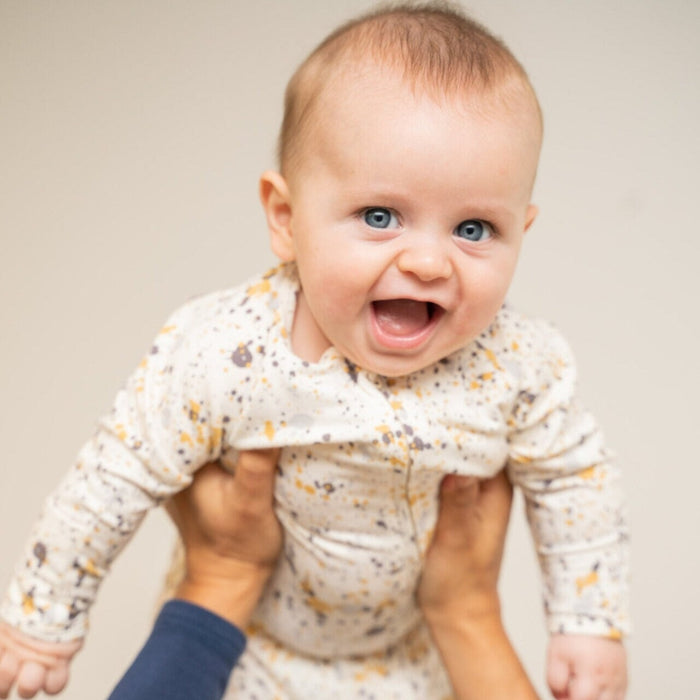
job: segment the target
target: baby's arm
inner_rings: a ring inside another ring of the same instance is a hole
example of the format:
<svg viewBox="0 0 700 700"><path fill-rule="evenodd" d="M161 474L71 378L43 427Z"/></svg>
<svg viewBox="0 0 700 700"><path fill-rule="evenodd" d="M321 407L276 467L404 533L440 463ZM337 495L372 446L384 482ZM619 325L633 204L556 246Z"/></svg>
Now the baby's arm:
<svg viewBox="0 0 700 700"><path fill-rule="evenodd" d="M624 700L627 685L627 666L625 649L621 641L591 636L554 634L551 639L549 648L547 681L555 698L563 700Z"/></svg>
<svg viewBox="0 0 700 700"><path fill-rule="evenodd" d="M511 416L509 475L525 496L526 510L543 575L545 606L549 630L552 635L551 676L558 687L572 681L572 688L584 687L589 680L596 686L598 677L625 678L625 654L620 640L629 630L628 603L628 540L624 501L620 485L620 472L604 445L601 431L592 416L582 408L576 397L576 372L573 358L566 342L552 329L543 325L533 325L531 337L520 344L530 347L531 356L524 366L522 386ZM602 659L607 650L616 650L607 661ZM566 661L567 675L563 681L562 661Z"/></svg>
<svg viewBox="0 0 700 700"><path fill-rule="evenodd" d="M42 515L31 534L0 609L1 617L15 632L3 634L0 672L9 684L22 673L16 660L27 659L25 675L43 666L46 679L32 681L38 687L54 684L58 669L65 667L87 631L87 612L110 565L149 510L174 493L186 487L197 467L220 456L222 432L219 406L208 390L209 362L202 330L195 323L208 310L193 302L176 313L156 339L153 349L117 396L112 412L102 420L96 434L80 452L77 463L46 501Z"/></svg>

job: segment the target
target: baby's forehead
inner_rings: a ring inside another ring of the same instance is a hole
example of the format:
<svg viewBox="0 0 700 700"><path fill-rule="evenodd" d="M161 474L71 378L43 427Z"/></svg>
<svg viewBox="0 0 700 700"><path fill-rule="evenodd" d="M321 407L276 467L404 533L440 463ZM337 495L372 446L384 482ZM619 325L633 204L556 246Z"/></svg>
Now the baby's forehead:
<svg viewBox="0 0 700 700"><path fill-rule="evenodd" d="M521 87L504 85L503 93L475 88L457 93L436 91L408 80L392 69L365 64L346 67L324 83L306 117L306 128L297 138L296 158L284 173L293 188L322 173L351 180L361 172L360 179L367 184L371 175L383 181L385 189L391 189L394 176L417 168L419 163L426 163L424 172L438 163L447 170L453 171L454 159L469 153L485 162L502 162L505 153L518 155L512 176L518 176L517 187L530 190L536 172L540 146L539 114ZM446 138L452 145L449 153L442 148ZM476 152L473 145L478 143L482 144Z"/></svg>
<svg viewBox="0 0 700 700"><path fill-rule="evenodd" d="M538 102L527 79L516 73L508 74L488 86L476 84L456 84L440 88L435 83L402 73L400 68L373 60L360 60L345 64L326 74L326 79L316 86L316 95L310 103L307 118L318 127L330 132L346 123L350 105L353 115L370 120L375 117L370 107L379 103L394 105L394 119L400 119L409 112L417 110L427 101L437 106L444 113L459 116L469 113L482 115L486 121L507 122L517 121L520 128L531 130L535 139L541 136L541 119ZM356 107L367 104L367 111L363 112Z"/></svg>

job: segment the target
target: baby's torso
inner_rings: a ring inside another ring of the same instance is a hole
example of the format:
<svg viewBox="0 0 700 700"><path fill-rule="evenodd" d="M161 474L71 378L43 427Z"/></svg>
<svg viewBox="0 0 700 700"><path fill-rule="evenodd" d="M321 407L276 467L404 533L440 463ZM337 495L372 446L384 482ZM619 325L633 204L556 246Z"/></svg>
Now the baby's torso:
<svg viewBox="0 0 700 700"><path fill-rule="evenodd" d="M419 617L413 596L437 513L437 490L444 473L453 472L489 476L503 466L507 450L504 421L498 406L470 405L460 388L466 379L449 362L435 372L392 383L349 367L327 374L328 391L321 398L308 375L291 393L271 392L265 397L274 398L277 418L261 423L263 416L272 416L272 405L254 423L265 425L274 442L284 445L276 487L277 511L285 530L285 551L255 620L274 637L297 650L324 657L373 652L389 647L416 625ZM285 377L272 375L271 385L278 387Z"/></svg>

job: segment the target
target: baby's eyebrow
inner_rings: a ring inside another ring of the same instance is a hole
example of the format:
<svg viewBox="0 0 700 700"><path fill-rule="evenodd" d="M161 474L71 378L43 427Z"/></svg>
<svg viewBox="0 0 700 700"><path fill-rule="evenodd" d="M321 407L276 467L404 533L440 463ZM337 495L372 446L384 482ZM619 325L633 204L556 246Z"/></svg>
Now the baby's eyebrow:
<svg viewBox="0 0 700 700"><path fill-rule="evenodd" d="M351 199L365 200L370 207L373 204L380 204L390 202L404 202L408 203L415 200L407 193L403 193L398 189L394 189L387 187L379 187L368 184L354 188L351 187L345 190L344 194Z"/></svg>
<svg viewBox="0 0 700 700"><path fill-rule="evenodd" d="M502 225L506 226L515 222L517 217L515 211L509 207L505 206L484 205L477 203L467 203L464 208L465 216L463 220L476 219L497 222Z"/></svg>

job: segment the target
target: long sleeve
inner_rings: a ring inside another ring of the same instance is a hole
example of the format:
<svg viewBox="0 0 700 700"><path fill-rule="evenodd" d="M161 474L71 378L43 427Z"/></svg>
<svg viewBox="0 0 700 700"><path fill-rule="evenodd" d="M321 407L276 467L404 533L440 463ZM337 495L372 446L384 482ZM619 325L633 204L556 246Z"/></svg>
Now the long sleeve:
<svg viewBox="0 0 700 700"><path fill-rule="evenodd" d="M527 514L543 575L545 608L550 632L576 633L618 637L629 632L628 587L628 534L624 501L620 483L620 472L604 445L601 430L576 397L576 369L569 346L552 328L541 323L534 323L531 335L521 341L528 345L523 349L533 360L524 364L519 393L510 416L509 475L524 493Z"/></svg>
<svg viewBox="0 0 700 700"><path fill-rule="evenodd" d="M245 648L246 638L240 630L221 618L200 607L184 601L172 600L164 605L144 646L110 696L108 700L151 700L155 698L167 698L171 700L218 700L223 697L230 673Z"/></svg>
<svg viewBox="0 0 700 700"><path fill-rule="evenodd" d="M207 319L212 318L221 298L212 295L192 301L174 314L156 338L151 350L117 396L110 414L101 421L94 437L81 450L77 461L55 491L47 498L41 517L32 532L1 608L2 618L25 633L49 641L63 641L83 636L87 628L87 611L112 560L124 546L150 508L189 484L194 470L220 455L224 421L218 393L214 399L210 390L212 374L224 369L214 365L221 351L213 338L218 328Z"/></svg>

